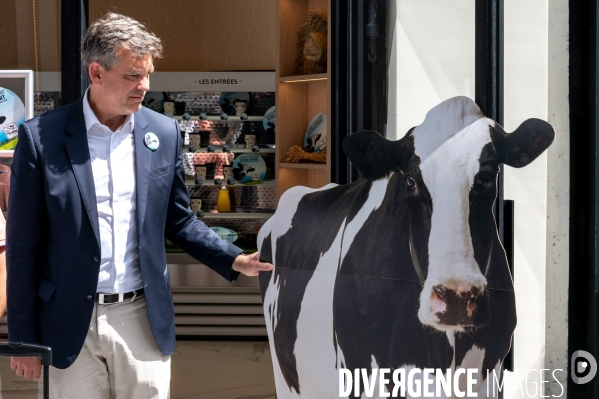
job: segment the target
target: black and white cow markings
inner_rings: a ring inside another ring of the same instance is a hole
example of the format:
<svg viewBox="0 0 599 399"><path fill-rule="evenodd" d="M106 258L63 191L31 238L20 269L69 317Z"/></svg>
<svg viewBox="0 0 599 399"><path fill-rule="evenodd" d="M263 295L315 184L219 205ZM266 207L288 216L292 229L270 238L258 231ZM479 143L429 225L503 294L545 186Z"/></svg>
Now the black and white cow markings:
<svg viewBox="0 0 599 399"><path fill-rule="evenodd" d="M476 368L478 397L495 396L496 391L486 392L485 377L494 370L498 373L503 359L509 350L516 319L513 287L503 248L499 241L492 210L496 194L496 181L500 163L520 168L531 162L551 144L554 134L549 123L534 119L527 120L514 133L506 134L500 126L485 117L473 101L462 96L446 101L429 111L423 123L409 131L401 140L390 142L374 132L359 132L344 140L345 153L366 178L345 186L329 185L318 190L301 187L292 188L281 197L277 211L261 230L258 238L261 258L272 262L276 269L260 276L268 334L271 345L278 398L339 398L339 369L396 369L426 368L441 369Z"/></svg>
<svg viewBox="0 0 599 399"><path fill-rule="evenodd" d="M307 152L311 152L310 153L314 152L322 136L320 133L312 135L308 139L308 145L303 149ZM323 147L324 145L320 146Z"/></svg>
<svg viewBox="0 0 599 399"><path fill-rule="evenodd" d="M255 168L250 165L241 163L240 162L238 166L233 168L233 172L235 179L240 180L247 176L246 175L250 174L255 171Z"/></svg>

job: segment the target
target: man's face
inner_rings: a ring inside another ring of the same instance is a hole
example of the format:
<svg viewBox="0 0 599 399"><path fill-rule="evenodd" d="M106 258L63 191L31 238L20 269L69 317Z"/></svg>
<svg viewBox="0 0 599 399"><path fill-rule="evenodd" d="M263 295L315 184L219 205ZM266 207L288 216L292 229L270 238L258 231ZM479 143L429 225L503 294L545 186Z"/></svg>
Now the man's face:
<svg viewBox="0 0 599 399"><path fill-rule="evenodd" d="M127 115L139 111L145 94L149 89L149 75L154 71L152 57L150 54L137 58L131 55L130 51L120 46L117 50L117 62L110 70L106 70L97 63L93 63L90 67L90 72L95 89L94 101L103 111L113 115Z"/></svg>

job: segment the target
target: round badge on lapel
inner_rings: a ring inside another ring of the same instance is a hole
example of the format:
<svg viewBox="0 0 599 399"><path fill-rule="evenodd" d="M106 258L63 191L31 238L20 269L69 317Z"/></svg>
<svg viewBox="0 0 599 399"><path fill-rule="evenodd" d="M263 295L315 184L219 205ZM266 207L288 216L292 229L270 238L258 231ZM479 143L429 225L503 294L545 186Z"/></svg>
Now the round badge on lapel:
<svg viewBox="0 0 599 399"><path fill-rule="evenodd" d="M149 132L145 134L144 141L145 144L150 150L155 151L158 149L159 145L159 140L157 136L153 133Z"/></svg>

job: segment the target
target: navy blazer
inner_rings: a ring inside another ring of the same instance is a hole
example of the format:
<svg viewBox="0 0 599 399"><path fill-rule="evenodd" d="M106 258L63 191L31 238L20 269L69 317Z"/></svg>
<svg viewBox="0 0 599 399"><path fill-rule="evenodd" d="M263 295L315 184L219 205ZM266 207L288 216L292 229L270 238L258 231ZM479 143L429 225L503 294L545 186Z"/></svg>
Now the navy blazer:
<svg viewBox="0 0 599 399"><path fill-rule="evenodd" d="M76 102L46 113L21 125L13 160L7 224L7 263L8 327L9 341L45 344L53 348L53 366L66 369L75 361L83 345L91 319L97 286L101 253L95 191L81 99ZM239 274L230 269L234 260L243 250L221 239L188 209L189 199L182 160L182 141L177 121L143 107L135 115L134 133L139 261L147 305L149 321L159 348L167 355L175 350L175 333L174 310L164 244L165 237L230 281L234 281ZM153 132L159 138L159 146L154 152L144 145L146 132Z"/></svg>

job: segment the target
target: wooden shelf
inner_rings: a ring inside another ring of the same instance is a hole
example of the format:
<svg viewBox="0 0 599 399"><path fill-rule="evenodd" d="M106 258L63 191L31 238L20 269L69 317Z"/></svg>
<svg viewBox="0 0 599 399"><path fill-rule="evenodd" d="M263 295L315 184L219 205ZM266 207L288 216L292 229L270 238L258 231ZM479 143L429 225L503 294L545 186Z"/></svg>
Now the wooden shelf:
<svg viewBox="0 0 599 399"><path fill-rule="evenodd" d="M197 218L201 220L212 219L267 219L271 217L274 213L262 212L235 212L219 213L215 213L205 212L204 216Z"/></svg>
<svg viewBox="0 0 599 399"><path fill-rule="evenodd" d="M327 164L311 163L279 163L279 167L281 168L294 169L307 169L326 170L327 168Z"/></svg>
<svg viewBox="0 0 599 399"><path fill-rule="evenodd" d="M221 186L237 187L255 187L259 186L264 187L273 187L276 185L276 181L273 180L269 181L263 181L258 184L254 184L250 185L237 183L233 185L227 185L225 179L221 179L222 181ZM203 187L210 186L215 186L214 180L205 180L202 185ZM186 180L186 186L195 186L195 181L191 180Z"/></svg>
<svg viewBox="0 0 599 399"><path fill-rule="evenodd" d="M207 116L206 120L213 121L220 121L224 122L235 121L242 121L239 116L230 116L225 121L223 118L222 120L220 116L209 115L211 116ZM248 117L245 121L245 122L250 121L263 121L263 116L248 116ZM199 116L197 115L191 115L189 120L199 120ZM174 115L176 116L172 116L173 119L182 120L182 116L178 115Z"/></svg>
<svg viewBox="0 0 599 399"><path fill-rule="evenodd" d="M275 148L260 148L260 152L253 152L252 149L242 148L231 148L229 153L253 153L257 154L264 153L275 153ZM195 153L208 153L206 147L201 147L196 149ZM222 151L222 147L215 147L215 151L212 153L227 154ZM183 152L188 154L188 145L185 145Z"/></svg>
<svg viewBox="0 0 599 399"><path fill-rule="evenodd" d="M307 83L317 81L328 80L328 74L323 73L321 74L305 75L287 76L279 78L279 82L284 83L305 82Z"/></svg>
<svg viewBox="0 0 599 399"><path fill-rule="evenodd" d="M276 121L275 140L277 147L275 155L275 174L277 178L277 199L287 190L295 186L304 186L312 188L319 188L331 182L331 155L328 151L325 164L310 163L284 163L286 151L293 146L303 143L306 129L316 114L323 113L327 115L327 132L331 132L331 66L329 61L326 73L303 75L295 75L297 52L296 44L298 31L308 10L317 9L326 16L330 15L331 0L277 0L278 27L277 32L277 63L276 74L278 78L276 88ZM331 27L329 18L328 35L328 60L331 60Z"/></svg>

